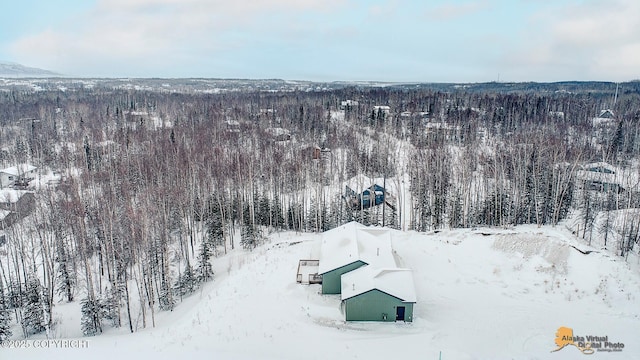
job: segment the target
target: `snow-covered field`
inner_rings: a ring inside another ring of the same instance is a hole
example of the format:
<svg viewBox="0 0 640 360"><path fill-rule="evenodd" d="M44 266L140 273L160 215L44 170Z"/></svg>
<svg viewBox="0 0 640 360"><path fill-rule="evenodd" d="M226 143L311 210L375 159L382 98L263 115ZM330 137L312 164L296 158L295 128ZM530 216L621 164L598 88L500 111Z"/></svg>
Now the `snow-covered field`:
<svg viewBox="0 0 640 360"><path fill-rule="evenodd" d="M640 359L640 280L637 257L630 257L628 262L582 244L564 228L525 226L512 229L463 229L430 233L407 233L393 243L400 266L413 269L418 301L415 307L414 323L346 323L340 309L340 295L320 295L320 285L300 285L295 282L298 259L316 258L320 235L285 233L272 235L269 242L250 252L238 249L214 261L216 279L178 305L173 312L157 313L156 326L129 335L127 328L111 329L101 336L81 338L78 304L58 304L54 310L61 320L54 336L83 340L84 348L59 348L51 341L47 349L1 349L1 359L122 359L126 358L289 359L580 359L587 356L571 345L555 353L555 333L560 326L572 328L575 336L608 336L608 341L625 343L623 351L614 353L594 352L592 358L621 359ZM570 246L595 252L585 255Z"/></svg>

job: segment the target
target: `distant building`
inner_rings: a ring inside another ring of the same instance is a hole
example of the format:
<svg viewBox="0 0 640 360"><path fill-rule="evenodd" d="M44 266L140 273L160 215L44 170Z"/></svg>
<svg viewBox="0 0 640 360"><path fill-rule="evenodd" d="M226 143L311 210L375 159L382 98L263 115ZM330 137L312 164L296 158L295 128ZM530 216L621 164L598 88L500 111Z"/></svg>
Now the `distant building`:
<svg viewBox="0 0 640 360"><path fill-rule="evenodd" d="M0 229L8 228L31 213L35 207L35 196L33 192L23 190L7 189L2 189L0 192Z"/></svg>
<svg viewBox="0 0 640 360"><path fill-rule="evenodd" d="M600 118L609 119L615 119L615 115L613 111L614 110L607 109L605 109L601 111L598 117Z"/></svg>
<svg viewBox="0 0 640 360"><path fill-rule="evenodd" d="M576 178L581 184L583 189L601 192L621 192L629 190L637 190L640 184L639 174L628 169L619 168L605 162L597 162L584 165L581 170L577 171Z"/></svg>
<svg viewBox="0 0 640 360"><path fill-rule="evenodd" d="M340 109L343 110L349 110L359 105L359 102L354 100L343 100L345 101L341 101Z"/></svg>
<svg viewBox="0 0 640 360"><path fill-rule="evenodd" d="M18 164L18 165L6 168L0 170L0 188L16 186L26 187L30 181L34 179L37 167L27 164Z"/></svg>
<svg viewBox="0 0 640 360"><path fill-rule="evenodd" d="M277 142L282 142L291 140L292 137L289 130L283 128L277 127L275 127L265 128L265 132L271 136L272 136L273 140Z"/></svg>
<svg viewBox="0 0 640 360"><path fill-rule="evenodd" d="M383 113L387 115L390 114L391 110L390 106L386 106L382 105L383 106L375 106L373 107L373 111L377 114Z"/></svg>
<svg viewBox="0 0 640 360"><path fill-rule="evenodd" d="M237 133L241 132L240 131L240 124L237 120L227 119L226 122L226 128L228 132Z"/></svg>
<svg viewBox="0 0 640 360"><path fill-rule="evenodd" d="M549 117L554 118L560 120L564 120L565 118L565 113L561 111L549 111Z"/></svg>
<svg viewBox="0 0 640 360"><path fill-rule="evenodd" d="M459 141L461 138L461 129L459 125L451 125L445 122L429 122L425 124L425 136L431 140L435 142L446 141Z"/></svg>
<svg viewBox="0 0 640 360"><path fill-rule="evenodd" d="M354 209L365 209L374 206L380 205L384 203L395 209L395 197L388 187L392 184L391 180L387 181L383 178L378 178L372 179L362 175L358 175L345 183L345 191L343 197L349 206Z"/></svg>

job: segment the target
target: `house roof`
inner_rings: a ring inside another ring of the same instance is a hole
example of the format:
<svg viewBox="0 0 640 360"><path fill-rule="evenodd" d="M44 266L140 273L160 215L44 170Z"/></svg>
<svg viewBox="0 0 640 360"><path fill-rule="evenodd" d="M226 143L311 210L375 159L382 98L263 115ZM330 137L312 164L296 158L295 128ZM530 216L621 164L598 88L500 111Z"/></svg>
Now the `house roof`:
<svg viewBox="0 0 640 360"><path fill-rule="evenodd" d="M636 191L640 190L640 175L638 171L630 168L620 168L604 162L597 162L584 165L582 170L576 171L576 178L580 180L597 182L611 184L615 184L625 189L631 189Z"/></svg>
<svg viewBox="0 0 640 360"><path fill-rule="evenodd" d="M320 261L318 273L323 274L358 261L361 261L367 264L378 268L385 267L396 267L391 245L392 230L385 228L368 227L356 222L349 223L325 232L322 235L320 254Z"/></svg>
<svg viewBox="0 0 640 360"><path fill-rule="evenodd" d="M375 185L379 185L383 189L385 184L388 195L393 195L396 191L396 182L394 178L386 178L386 182L383 177L375 178L371 178L361 174L358 174L343 184L348 187L357 193L369 188Z"/></svg>
<svg viewBox="0 0 640 360"><path fill-rule="evenodd" d="M607 109L603 109L600 113L598 117L601 118L614 118L615 116L613 110Z"/></svg>
<svg viewBox="0 0 640 360"><path fill-rule="evenodd" d="M8 174L14 176L19 176L37 169L35 166L28 164L18 164L18 165L10 167L0 170L0 172Z"/></svg>
<svg viewBox="0 0 640 360"><path fill-rule="evenodd" d="M0 203L17 203L24 194L28 192L29 191L11 189L5 188L7 189L0 189Z"/></svg>
<svg viewBox="0 0 640 360"><path fill-rule="evenodd" d="M4 210L0 209L0 221L3 221L11 212L12 211Z"/></svg>
<svg viewBox="0 0 640 360"><path fill-rule="evenodd" d="M611 173L615 173L618 169L614 166L605 162L596 162L594 163L590 163L583 166L583 167L586 171L599 172L605 172L598 169L602 169L610 171Z"/></svg>
<svg viewBox="0 0 640 360"><path fill-rule="evenodd" d="M410 269L396 268L375 268L371 266L365 266L350 272L346 273L341 276L341 299L345 300L376 289L395 297L405 302L416 303L417 299L413 277L412 273Z"/></svg>

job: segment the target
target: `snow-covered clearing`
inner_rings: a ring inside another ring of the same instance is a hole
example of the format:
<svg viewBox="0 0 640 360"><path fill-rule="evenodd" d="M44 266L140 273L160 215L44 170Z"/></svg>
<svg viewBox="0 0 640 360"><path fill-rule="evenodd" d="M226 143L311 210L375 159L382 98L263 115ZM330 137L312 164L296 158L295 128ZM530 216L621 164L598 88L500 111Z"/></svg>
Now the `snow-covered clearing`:
<svg viewBox="0 0 640 360"><path fill-rule="evenodd" d="M237 249L214 261L216 279L178 305L173 312L158 312L155 327L128 334L126 327L109 330L99 337L80 338L79 316L69 317L79 313L76 304L58 305L54 311L62 318L57 336L88 340L88 347L79 349L2 349L2 359L52 358L79 359L157 358L260 359L438 359L441 354L441 359L581 359L585 356L572 345L553 353L556 330L562 326L573 328L575 335L608 336L609 341L625 343L624 351L613 353L596 352L592 358L621 359L640 359L640 280L637 257L626 261L582 244L565 228L525 226L511 229L463 229L430 233L408 233L393 243L399 266L413 269L418 301L415 307L414 323L346 323L340 309L340 295L320 295L320 285L302 285L295 283L298 260L316 258L318 234L279 233L271 235L270 241L251 252ZM596 251L585 255L570 247Z"/></svg>

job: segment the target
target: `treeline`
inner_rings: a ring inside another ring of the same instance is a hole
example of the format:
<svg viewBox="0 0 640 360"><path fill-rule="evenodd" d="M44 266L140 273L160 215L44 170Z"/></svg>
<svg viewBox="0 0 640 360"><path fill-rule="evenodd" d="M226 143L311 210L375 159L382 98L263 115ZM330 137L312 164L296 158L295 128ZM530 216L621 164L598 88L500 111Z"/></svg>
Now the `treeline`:
<svg viewBox="0 0 640 360"><path fill-rule="evenodd" d="M616 102L617 121L594 125L591 119L608 105L601 97L565 94L533 94L451 93L423 90L345 88L340 90L312 92L235 92L219 94L188 94L96 89L67 92L56 91L0 93L0 124L1 160L8 165L27 162L62 176L59 185L38 189L36 211L23 221L5 230L6 238L1 255L0 337L6 338L10 319L19 323L25 337L54 327L52 309L58 301L82 301L82 328L86 335L98 334L107 326L126 326L130 331L155 325L155 311L171 310L183 298L214 277L211 259L238 246L253 250L273 230L323 231L351 220L377 225L384 215L385 225L426 231L445 227L500 226L519 224L558 224L574 206L602 209L604 203L596 198L575 199L575 170L584 162L603 161L625 166L640 154L638 93L624 93ZM387 178L400 184L406 177L412 198L399 200L399 207L382 212L379 207L354 209L344 204L342 182L358 174ZM627 192L606 203L618 208L638 205L637 193ZM353 99L358 103L341 110L341 100ZM371 111L375 105L388 105L391 112Z"/></svg>

